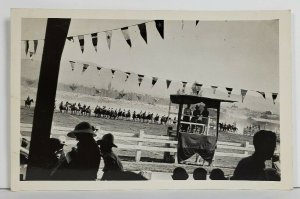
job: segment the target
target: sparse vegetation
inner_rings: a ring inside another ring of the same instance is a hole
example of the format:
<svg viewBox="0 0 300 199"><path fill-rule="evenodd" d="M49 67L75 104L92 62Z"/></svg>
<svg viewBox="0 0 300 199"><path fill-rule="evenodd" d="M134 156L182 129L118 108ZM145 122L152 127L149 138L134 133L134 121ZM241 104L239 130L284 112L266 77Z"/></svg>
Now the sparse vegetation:
<svg viewBox="0 0 300 199"><path fill-rule="evenodd" d="M73 83L73 84L68 87L73 91L74 91L79 87Z"/></svg>

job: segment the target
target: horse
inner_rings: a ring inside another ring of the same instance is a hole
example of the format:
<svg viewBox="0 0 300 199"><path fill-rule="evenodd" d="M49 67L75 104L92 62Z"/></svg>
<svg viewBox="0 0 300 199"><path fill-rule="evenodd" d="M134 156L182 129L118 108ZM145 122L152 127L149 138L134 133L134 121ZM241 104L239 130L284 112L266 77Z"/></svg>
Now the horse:
<svg viewBox="0 0 300 199"><path fill-rule="evenodd" d="M25 103L25 108L29 108L30 110L31 104L32 103L35 101L33 99L27 98L25 101L24 99Z"/></svg>
<svg viewBox="0 0 300 199"><path fill-rule="evenodd" d="M67 114L69 107L68 108L69 103L67 101L64 106L63 102L64 101L62 101L59 106L59 109L62 114L64 110Z"/></svg>
<svg viewBox="0 0 300 199"><path fill-rule="evenodd" d="M131 116L130 110L128 110L125 116L126 118L126 120L130 120Z"/></svg>

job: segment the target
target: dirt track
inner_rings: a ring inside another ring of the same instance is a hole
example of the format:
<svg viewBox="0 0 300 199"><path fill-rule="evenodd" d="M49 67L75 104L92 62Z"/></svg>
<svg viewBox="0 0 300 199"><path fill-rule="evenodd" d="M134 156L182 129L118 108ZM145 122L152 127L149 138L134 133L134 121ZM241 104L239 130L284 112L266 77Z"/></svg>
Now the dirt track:
<svg viewBox="0 0 300 199"><path fill-rule="evenodd" d="M167 125L150 124L130 121L118 120L114 120L92 117L84 116L72 115L65 113L60 113L56 111L53 117L53 126L58 126L69 127L73 128L78 122L83 121L87 121L94 125L99 126L104 130L111 131L126 132L130 133L139 132L142 128L147 134L156 135L167 135ZM144 151L142 153L142 163L135 163L134 161L135 151L116 149L115 152L120 156L123 161L126 161L124 165L126 170L149 170L157 172L170 172L174 169L176 165L172 164L168 164L162 163L163 153ZM221 167L225 172L228 175L232 174L234 168L237 164L240 158L222 157L216 157L214 164L215 167ZM252 142L252 138L248 136L229 134L231 133L219 133L219 141L227 141L232 142L243 143L246 141ZM27 109L21 108L21 123L27 123L31 124L33 120L33 109L29 110ZM185 167L190 174L197 166L191 165L183 165L179 165ZM117 143L135 144L133 143L127 143L121 140L116 140ZM158 146L160 147L164 145L158 144L151 144L151 146ZM192 162L196 159L193 157L189 160ZM20 132L24 135L29 135L28 133Z"/></svg>

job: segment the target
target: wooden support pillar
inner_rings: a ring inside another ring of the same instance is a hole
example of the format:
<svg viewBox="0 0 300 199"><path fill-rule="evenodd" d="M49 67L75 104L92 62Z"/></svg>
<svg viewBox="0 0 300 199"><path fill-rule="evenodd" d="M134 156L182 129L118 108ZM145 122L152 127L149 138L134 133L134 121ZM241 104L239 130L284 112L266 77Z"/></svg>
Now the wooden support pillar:
<svg viewBox="0 0 300 199"><path fill-rule="evenodd" d="M137 149L135 159L136 162L139 162L141 158L142 149L141 151L141 149ZM142 139L144 136L144 131L142 130L141 129L138 135L138 138ZM138 147L141 147L143 143L143 141L139 141L138 143Z"/></svg>
<svg viewBox="0 0 300 199"><path fill-rule="evenodd" d="M48 18L43 53L41 64L39 80L37 92L36 103L34 114L32 131L29 154L29 159L27 171L26 180L45 180L48 176L48 171L46 166L48 162L47 156L48 144L50 136L54 109L56 92L59 72L61 58L70 24L71 19L66 19Z"/></svg>

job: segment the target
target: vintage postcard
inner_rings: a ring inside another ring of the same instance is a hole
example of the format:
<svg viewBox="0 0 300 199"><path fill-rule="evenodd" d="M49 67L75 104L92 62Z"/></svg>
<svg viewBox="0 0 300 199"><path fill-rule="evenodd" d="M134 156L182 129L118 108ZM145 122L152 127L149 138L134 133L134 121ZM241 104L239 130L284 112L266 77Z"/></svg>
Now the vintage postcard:
<svg viewBox="0 0 300 199"><path fill-rule="evenodd" d="M164 189L292 189L291 58L290 11L209 12L191 11L124 11L78 10L12 9L11 22L11 190L97 190Z"/></svg>

